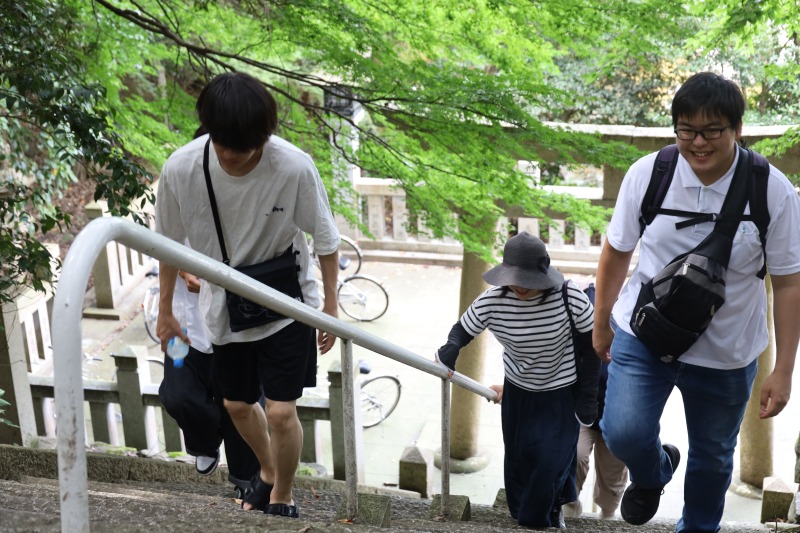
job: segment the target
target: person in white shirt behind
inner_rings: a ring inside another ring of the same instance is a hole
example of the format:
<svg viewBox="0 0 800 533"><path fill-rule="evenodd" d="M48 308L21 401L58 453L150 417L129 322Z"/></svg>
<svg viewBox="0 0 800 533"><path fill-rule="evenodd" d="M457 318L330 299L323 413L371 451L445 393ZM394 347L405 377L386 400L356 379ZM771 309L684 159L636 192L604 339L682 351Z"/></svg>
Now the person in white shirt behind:
<svg viewBox="0 0 800 533"><path fill-rule="evenodd" d="M212 346L207 336L199 309L198 293L200 289L200 279L181 270L176 282L173 306L183 306L186 318L187 334L191 342L188 353L181 368L176 368L171 357L165 354L164 365L164 377L159 388L160 399L168 414L174 418L183 432L185 446L188 453L196 457L195 466L200 475L210 475L215 471L220 461L220 446L224 441L225 453L229 473L228 478L235 486L238 498L243 498L259 468L258 460L250 448L237 431L224 407L222 395L214 383L212 372Z"/></svg>

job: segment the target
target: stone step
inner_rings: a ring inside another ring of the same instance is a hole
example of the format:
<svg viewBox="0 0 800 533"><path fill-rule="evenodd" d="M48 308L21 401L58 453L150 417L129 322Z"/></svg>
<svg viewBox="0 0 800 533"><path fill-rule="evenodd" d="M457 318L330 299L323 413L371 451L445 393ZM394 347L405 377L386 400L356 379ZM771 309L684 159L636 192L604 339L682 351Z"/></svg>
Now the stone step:
<svg viewBox="0 0 800 533"><path fill-rule="evenodd" d="M230 533L242 531L344 532L351 531L497 533L519 528L503 505L470 505L469 522L435 520L432 514L432 500L419 498L418 494L381 488L359 487L360 491L380 493L388 500L389 518L385 527L380 528L360 523L358 517L353 524L342 522L345 483L324 478L303 477L296 480L294 495L301 512L301 519L287 519L241 510L221 467L219 476L200 478L191 465L134 457L118 457L102 462L95 453L89 455L89 470L108 479L119 478L114 481L89 481L89 516L91 531L121 533L148 531L201 531L205 533ZM39 477L18 473L38 471L47 476L53 476L53 452L26 449L9 452L12 447L0 447L3 457L0 484L0 533L31 531L60 532L58 484L52 477ZM644 526L631 526L620 520L601 521L585 516L566 520L569 531L612 532L671 533L675 525L673 520L655 520ZM722 533L750 533L767 531L762 524L725 524ZM149 474L162 481L148 480ZM107 467L102 472L98 467L101 463ZM358 515L369 510L362 506ZM11 463L4 461L11 458L17 459Z"/></svg>
<svg viewBox="0 0 800 533"><path fill-rule="evenodd" d="M472 504L469 522L435 520L428 517L430 501L396 496L390 498L391 520L387 527L379 528L354 522L346 523L336 517L343 500L342 493L329 489L295 489L295 497L300 509L301 519L287 519L241 510L228 486L205 484L193 484L122 481L115 484L91 481L89 485L89 515L91 532L116 532L201 531L205 533L229 533L241 531L343 532L348 531L499 533L520 528L505 509ZM0 533L25 531L60 532L57 484L55 480L23 477L18 481L0 480ZM655 520L643 526L631 526L620 520L599 521L593 518L566 518L567 530L590 532L618 532L669 533L674 531L674 521ZM737 524L723 528L724 533L750 533L767 531L761 524Z"/></svg>

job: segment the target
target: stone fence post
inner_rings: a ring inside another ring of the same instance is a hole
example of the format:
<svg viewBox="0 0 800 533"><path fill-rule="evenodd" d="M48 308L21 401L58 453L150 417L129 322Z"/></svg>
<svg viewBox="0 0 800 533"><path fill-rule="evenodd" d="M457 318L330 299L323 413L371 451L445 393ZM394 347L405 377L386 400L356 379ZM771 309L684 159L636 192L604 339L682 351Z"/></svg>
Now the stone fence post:
<svg viewBox="0 0 800 533"><path fill-rule="evenodd" d="M342 380L346 378L342 375L341 361L334 360L328 370L330 418L334 470L333 479L346 480L345 469L346 460L344 449L344 417ZM364 462L363 427L356 427L355 446L358 483L364 483L365 478L364 469ZM358 364L354 364L354 376L348 378L354 380L353 392L357 399L360 395L360 385L356 378L358 371ZM356 400L355 405L360 406L360 401Z"/></svg>
<svg viewBox="0 0 800 533"><path fill-rule="evenodd" d="M26 446L37 437L36 420L28 376L28 366L25 354L23 334L16 303L6 303L1 305L4 334L0 336L0 390L4 391L2 399L11 404L4 409L3 416L17 427L0 423L0 443Z"/></svg>

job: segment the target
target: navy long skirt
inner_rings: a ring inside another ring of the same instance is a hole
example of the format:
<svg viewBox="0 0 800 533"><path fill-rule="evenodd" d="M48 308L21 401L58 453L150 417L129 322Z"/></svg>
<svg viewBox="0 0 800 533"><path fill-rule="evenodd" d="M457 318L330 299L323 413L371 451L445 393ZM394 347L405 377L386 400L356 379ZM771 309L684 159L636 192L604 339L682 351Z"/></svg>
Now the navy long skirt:
<svg viewBox="0 0 800 533"><path fill-rule="evenodd" d="M501 406L501 413L505 452L504 470L505 486L510 513L521 525L529 527L551 527L551 513L561 505L577 500L575 485L576 453L579 426L574 413L575 403L571 386L544 392L527 391L511 383L506 378Z"/></svg>

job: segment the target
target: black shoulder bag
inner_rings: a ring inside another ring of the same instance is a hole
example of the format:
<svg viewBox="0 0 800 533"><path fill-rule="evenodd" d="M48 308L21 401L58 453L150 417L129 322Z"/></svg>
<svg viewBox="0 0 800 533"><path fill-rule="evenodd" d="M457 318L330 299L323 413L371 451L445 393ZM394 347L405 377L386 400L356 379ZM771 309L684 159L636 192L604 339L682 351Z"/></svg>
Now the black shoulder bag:
<svg viewBox="0 0 800 533"><path fill-rule="evenodd" d="M590 428L596 421L599 413L598 396L601 362L594 349L591 342L591 332L582 333L578 331L569 303L568 288L568 282L565 280L562 286L562 298L569 321L573 341L574 357L577 376L577 380L573 388L573 393L575 400L575 412L580 424ZM591 284L584 290L590 302L594 305L595 284Z"/></svg>
<svg viewBox="0 0 800 533"><path fill-rule="evenodd" d="M642 284L639 295L630 320L630 327L638 339L655 355L667 363L674 362L693 345L708 327L715 314L725 302L725 281L734 236L741 220L748 219L743 214L750 197L753 161L752 152L740 148L738 164L719 215L711 215L716 224L713 231L695 248L675 258L650 280Z"/></svg>
<svg viewBox="0 0 800 533"><path fill-rule="evenodd" d="M291 244L284 253L275 258L252 265L233 267L237 270L268 286L302 302L303 298L298 278L299 267L296 263L295 257L299 252L293 251ZM264 325L288 317L251 301L226 289L226 303L229 314L230 330L236 332ZM203 168L215 225L224 264L229 265L230 261L228 257L209 171L209 140L205 146L203 164Z"/></svg>

